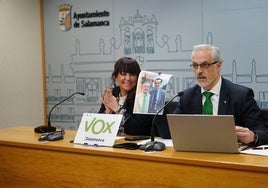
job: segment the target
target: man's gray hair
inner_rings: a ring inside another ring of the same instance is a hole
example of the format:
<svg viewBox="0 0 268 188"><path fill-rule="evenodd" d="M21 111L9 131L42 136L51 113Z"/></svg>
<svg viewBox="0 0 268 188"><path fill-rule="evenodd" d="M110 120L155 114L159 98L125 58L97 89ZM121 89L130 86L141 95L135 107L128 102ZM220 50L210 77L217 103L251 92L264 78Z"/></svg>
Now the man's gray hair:
<svg viewBox="0 0 268 188"><path fill-rule="evenodd" d="M215 46L207 44L201 44L197 45L193 47L192 55L193 57L193 54L195 51L207 49L211 50L211 58L215 61L221 61L220 52L219 48Z"/></svg>

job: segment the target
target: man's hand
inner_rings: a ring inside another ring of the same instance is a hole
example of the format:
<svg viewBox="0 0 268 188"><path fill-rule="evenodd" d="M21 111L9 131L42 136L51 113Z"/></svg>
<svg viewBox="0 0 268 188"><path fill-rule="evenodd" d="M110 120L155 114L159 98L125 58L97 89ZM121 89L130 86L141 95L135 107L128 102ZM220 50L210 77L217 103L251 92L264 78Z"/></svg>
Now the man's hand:
<svg viewBox="0 0 268 188"><path fill-rule="evenodd" d="M248 143L254 142L254 136L255 136L254 132L250 130L247 128L239 126L235 126L236 134L237 137L239 141L245 144L250 144Z"/></svg>

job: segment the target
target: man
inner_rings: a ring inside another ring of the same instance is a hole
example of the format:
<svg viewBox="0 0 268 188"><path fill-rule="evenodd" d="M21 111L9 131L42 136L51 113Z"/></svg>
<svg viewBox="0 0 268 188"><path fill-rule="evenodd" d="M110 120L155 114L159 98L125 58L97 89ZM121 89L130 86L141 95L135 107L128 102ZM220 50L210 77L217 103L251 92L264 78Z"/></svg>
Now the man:
<svg viewBox="0 0 268 188"><path fill-rule="evenodd" d="M162 108L165 102L165 92L161 87L162 82L163 80L159 77L154 80L154 88L150 93L150 100L148 113L157 113L160 108Z"/></svg>
<svg viewBox="0 0 268 188"><path fill-rule="evenodd" d="M142 91L136 95L134 107L134 110L132 110L136 113L146 113L148 112L150 96L149 91L150 91L150 87L151 83L148 81L144 81L144 83L142 83Z"/></svg>
<svg viewBox="0 0 268 188"><path fill-rule="evenodd" d="M187 114L203 114L206 110L202 108L206 100L203 92L212 92L210 107L212 107L211 114L216 115L234 115L236 135L239 141L243 143L256 146L259 145L268 144L268 126L261 114L260 110L254 98L254 93L252 89L235 84L221 77L221 73L222 61L220 57L220 52L218 48L214 46L203 44L194 46L191 58L192 58L192 62L191 66L198 84L185 90L183 95L180 99L177 107L174 113ZM161 137L169 137L169 130L164 130L159 123L158 128L163 130L159 130L159 134L164 131L164 135ZM165 121L161 123L165 123Z"/></svg>

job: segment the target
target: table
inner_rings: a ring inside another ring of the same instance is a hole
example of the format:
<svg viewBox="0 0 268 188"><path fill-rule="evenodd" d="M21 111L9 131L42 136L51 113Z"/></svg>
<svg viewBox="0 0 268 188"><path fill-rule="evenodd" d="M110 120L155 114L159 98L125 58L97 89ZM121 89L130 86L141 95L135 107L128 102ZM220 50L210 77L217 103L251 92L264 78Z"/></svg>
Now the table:
<svg viewBox="0 0 268 188"><path fill-rule="evenodd" d="M141 150L128 150L109 147L98 147L81 145L70 143L75 137L76 131L67 130L63 140L51 142L38 142L37 138L41 135L34 132L34 127L30 126L11 127L10 128L0 129L0 187L104 187L207 187L229 187L267 187L268 183L268 157L242 154L203 153L193 152L175 152L171 146L161 152L145 152Z"/></svg>

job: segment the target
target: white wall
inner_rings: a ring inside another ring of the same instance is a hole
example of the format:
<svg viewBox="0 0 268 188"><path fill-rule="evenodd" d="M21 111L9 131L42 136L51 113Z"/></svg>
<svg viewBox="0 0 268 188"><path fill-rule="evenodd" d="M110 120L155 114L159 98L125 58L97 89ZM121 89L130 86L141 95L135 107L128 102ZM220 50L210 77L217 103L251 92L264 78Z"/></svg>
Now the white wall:
<svg viewBox="0 0 268 188"><path fill-rule="evenodd" d="M102 95L105 88L111 86L111 74L114 65L114 61L123 56L129 56L136 59L140 64L142 70L166 73L173 75L167 86L167 100L172 98L176 93L190 87L195 84L194 76L190 67L192 46L202 43L214 44L220 48L223 61L222 73L223 77L237 84L252 88L255 93L255 98L261 108L268 108L268 79L267 52L268 34L267 30L268 12L268 1L222 0L129 0L43 0L44 19L46 78L47 108L51 109L62 98L66 97L75 91L85 92L86 96L75 96L71 102L58 106L51 117L52 124L58 128L75 129L79 127L82 114L86 112L98 112ZM65 21L72 28L60 26L60 19L64 14L59 10L66 10L65 14L70 16ZM90 13L107 12L96 17ZM70 5L69 12L66 5Z"/></svg>
<svg viewBox="0 0 268 188"><path fill-rule="evenodd" d="M0 0L0 85L1 89L0 94L0 128L7 127L25 125L37 126L44 123L43 95L42 60L41 35L40 18L40 4L38 0Z"/></svg>

